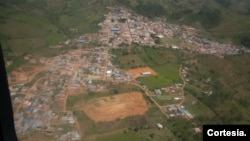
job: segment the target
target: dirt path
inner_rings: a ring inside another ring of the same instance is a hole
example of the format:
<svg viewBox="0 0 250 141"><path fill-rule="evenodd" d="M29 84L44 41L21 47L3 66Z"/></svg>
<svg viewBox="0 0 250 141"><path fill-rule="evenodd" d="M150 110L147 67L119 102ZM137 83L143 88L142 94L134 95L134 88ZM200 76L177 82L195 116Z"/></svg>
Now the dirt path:
<svg viewBox="0 0 250 141"><path fill-rule="evenodd" d="M127 20L126 21L126 25L127 23L128 30L130 34L129 33L130 37L130 43L128 44L131 44L132 40L132 35L129 27L129 23L128 20ZM130 55L131 51L131 46L128 46L128 52ZM125 13L126 19L127 19L128 19L127 10Z"/></svg>
<svg viewBox="0 0 250 141"><path fill-rule="evenodd" d="M180 65L179 72L180 77L182 78L183 84L181 91L182 91L182 97L183 95L182 101L178 104L176 105L181 106L182 105L185 99L185 95L184 90L186 83L186 82L182 74L181 75L182 65Z"/></svg>

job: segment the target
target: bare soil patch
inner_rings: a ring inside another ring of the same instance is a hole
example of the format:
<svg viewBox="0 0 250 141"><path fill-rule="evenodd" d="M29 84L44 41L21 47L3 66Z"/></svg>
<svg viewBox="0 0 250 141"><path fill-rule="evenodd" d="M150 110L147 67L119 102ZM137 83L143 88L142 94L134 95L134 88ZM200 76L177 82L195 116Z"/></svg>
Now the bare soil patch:
<svg viewBox="0 0 250 141"><path fill-rule="evenodd" d="M130 93L125 93L112 96L97 98L91 100L84 104L83 109L84 111L90 118L96 122L103 121L112 121L118 119L122 119L129 116L142 115L148 110L148 106L141 93L139 92L128 92Z"/></svg>
<svg viewBox="0 0 250 141"><path fill-rule="evenodd" d="M40 66L23 66L25 67L21 67L15 70L10 73L9 82L10 85L18 84L20 83L24 83L32 80L33 78L37 73L42 71L43 69L44 71L44 67Z"/></svg>
<svg viewBox="0 0 250 141"><path fill-rule="evenodd" d="M127 71L128 73L133 75L134 78L145 76L141 73L149 72L152 73L148 75L157 75L157 73L155 71L148 67L142 67L140 68L131 69Z"/></svg>

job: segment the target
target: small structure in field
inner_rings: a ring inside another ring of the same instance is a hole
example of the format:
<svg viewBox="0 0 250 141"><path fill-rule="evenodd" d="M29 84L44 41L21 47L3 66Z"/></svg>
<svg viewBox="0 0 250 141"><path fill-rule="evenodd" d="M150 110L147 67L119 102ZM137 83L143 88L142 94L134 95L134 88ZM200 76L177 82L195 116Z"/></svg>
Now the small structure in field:
<svg viewBox="0 0 250 141"><path fill-rule="evenodd" d="M159 129L163 129L163 125L159 123L156 124Z"/></svg>
<svg viewBox="0 0 250 141"><path fill-rule="evenodd" d="M149 71L145 71L147 72L144 72L140 73L144 76L153 74Z"/></svg>

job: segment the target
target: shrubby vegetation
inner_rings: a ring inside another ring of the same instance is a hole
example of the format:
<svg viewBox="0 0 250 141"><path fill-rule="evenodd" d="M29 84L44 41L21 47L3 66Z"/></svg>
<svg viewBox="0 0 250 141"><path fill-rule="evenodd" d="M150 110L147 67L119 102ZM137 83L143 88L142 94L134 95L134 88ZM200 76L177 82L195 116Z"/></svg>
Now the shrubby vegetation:
<svg viewBox="0 0 250 141"><path fill-rule="evenodd" d="M238 44L240 44L246 47L250 48L250 34L246 33L242 33L244 34L235 35L233 38L233 41Z"/></svg>
<svg viewBox="0 0 250 141"><path fill-rule="evenodd" d="M144 3L142 3L138 5L135 8L135 10L138 14L143 15L147 17L152 18L166 15L166 11L164 7L158 4Z"/></svg>
<svg viewBox="0 0 250 141"><path fill-rule="evenodd" d="M220 10L216 9L212 9L208 8L204 7L206 8L203 8L199 11L198 16L198 18L203 27L207 28L211 28L216 26L220 24L221 20L221 14Z"/></svg>
<svg viewBox="0 0 250 141"><path fill-rule="evenodd" d="M191 94L196 97L199 101L203 103L207 106L214 112L216 116L210 117L201 116L197 118L199 122L203 123L225 124L229 124L227 123L234 124L245 123L249 122L249 115L250 117L249 108L249 97L247 94L249 89L248 86L249 80L247 76L250 74L246 70L248 62L247 55L245 56L231 57L224 60L217 59L210 56L206 56L200 57L200 60L196 67L200 68L196 72L192 74L192 78L197 79L195 80L202 81L198 78L203 76L203 79L209 77L211 78L211 82L209 84L213 93L210 95L205 94L199 87L193 84L189 84L185 87L185 91ZM225 71L224 68L229 68ZM208 63L213 62L215 63Z"/></svg>
<svg viewBox="0 0 250 141"><path fill-rule="evenodd" d="M248 36L249 37L246 36L241 39L241 44L245 46L250 48L250 37Z"/></svg>
<svg viewBox="0 0 250 141"><path fill-rule="evenodd" d="M227 8L231 5L231 1L229 0L217 0L215 1L224 7Z"/></svg>

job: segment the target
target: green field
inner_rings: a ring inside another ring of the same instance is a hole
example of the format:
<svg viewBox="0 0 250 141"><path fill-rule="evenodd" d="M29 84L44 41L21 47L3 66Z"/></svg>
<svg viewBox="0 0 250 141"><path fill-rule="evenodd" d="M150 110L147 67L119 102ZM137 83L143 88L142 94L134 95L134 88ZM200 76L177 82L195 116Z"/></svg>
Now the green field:
<svg viewBox="0 0 250 141"><path fill-rule="evenodd" d="M163 96L163 98L158 98L158 96L156 97L154 97L154 99L159 105L164 106L168 105L179 104L181 100L174 100L173 97L169 96Z"/></svg>
<svg viewBox="0 0 250 141"><path fill-rule="evenodd" d="M157 97L156 95L157 99L162 100L171 100L173 98L171 96L165 95L157 95Z"/></svg>
<svg viewBox="0 0 250 141"><path fill-rule="evenodd" d="M149 67L156 71L157 75L156 76L144 77L137 79L140 81L145 85L151 90L158 88L159 88L175 83L181 82L181 80L178 72L179 68L179 64L181 59L179 52L173 51L175 50L160 48L162 49L146 48L145 47L138 50L138 55Z"/></svg>
<svg viewBox="0 0 250 141"><path fill-rule="evenodd" d="M123 49L113 50L110 52L116 56L113 60L113 64L114 63L118 65L122 68L124 69L128 69L147 66L156 71L157 75L155 76L151 76L138 78L139 81L144 85L145 85L151 90L158 88L164 87L171 84L181 82L181 79L179 75L179 65L181 61L182 57L180 53L177 51L171 49L159 48L158 49L149 47L143 47L135 45L132 45L130 54L127 49Z"/></svg>
<svg viewBox="0 0 250 141"><path fill-rule="evenodd" d="M157 76L153 76L138 78L138 80L142 82L142 84L147 86L150 90L152 90L170 85L174 83L178 83L182 81L181 80L179 76L178 70L179 65L177 64L165 64L160 66L153 68L155 67L150 67L153 69L157 72L158 75Z"/></svg>
<svg viewBox="0 0 250 141"><path fill-rule="evenodd" d="M198 117L211 117L215 116L215 113L207 106L203 103L198 100L191 95L189 94L185 96L185 100L186 99L184 104L185 108L197 118ZM192 99L192 102L186 102L191 99ZM193 102L195 103L192 103Z"/></svg>

